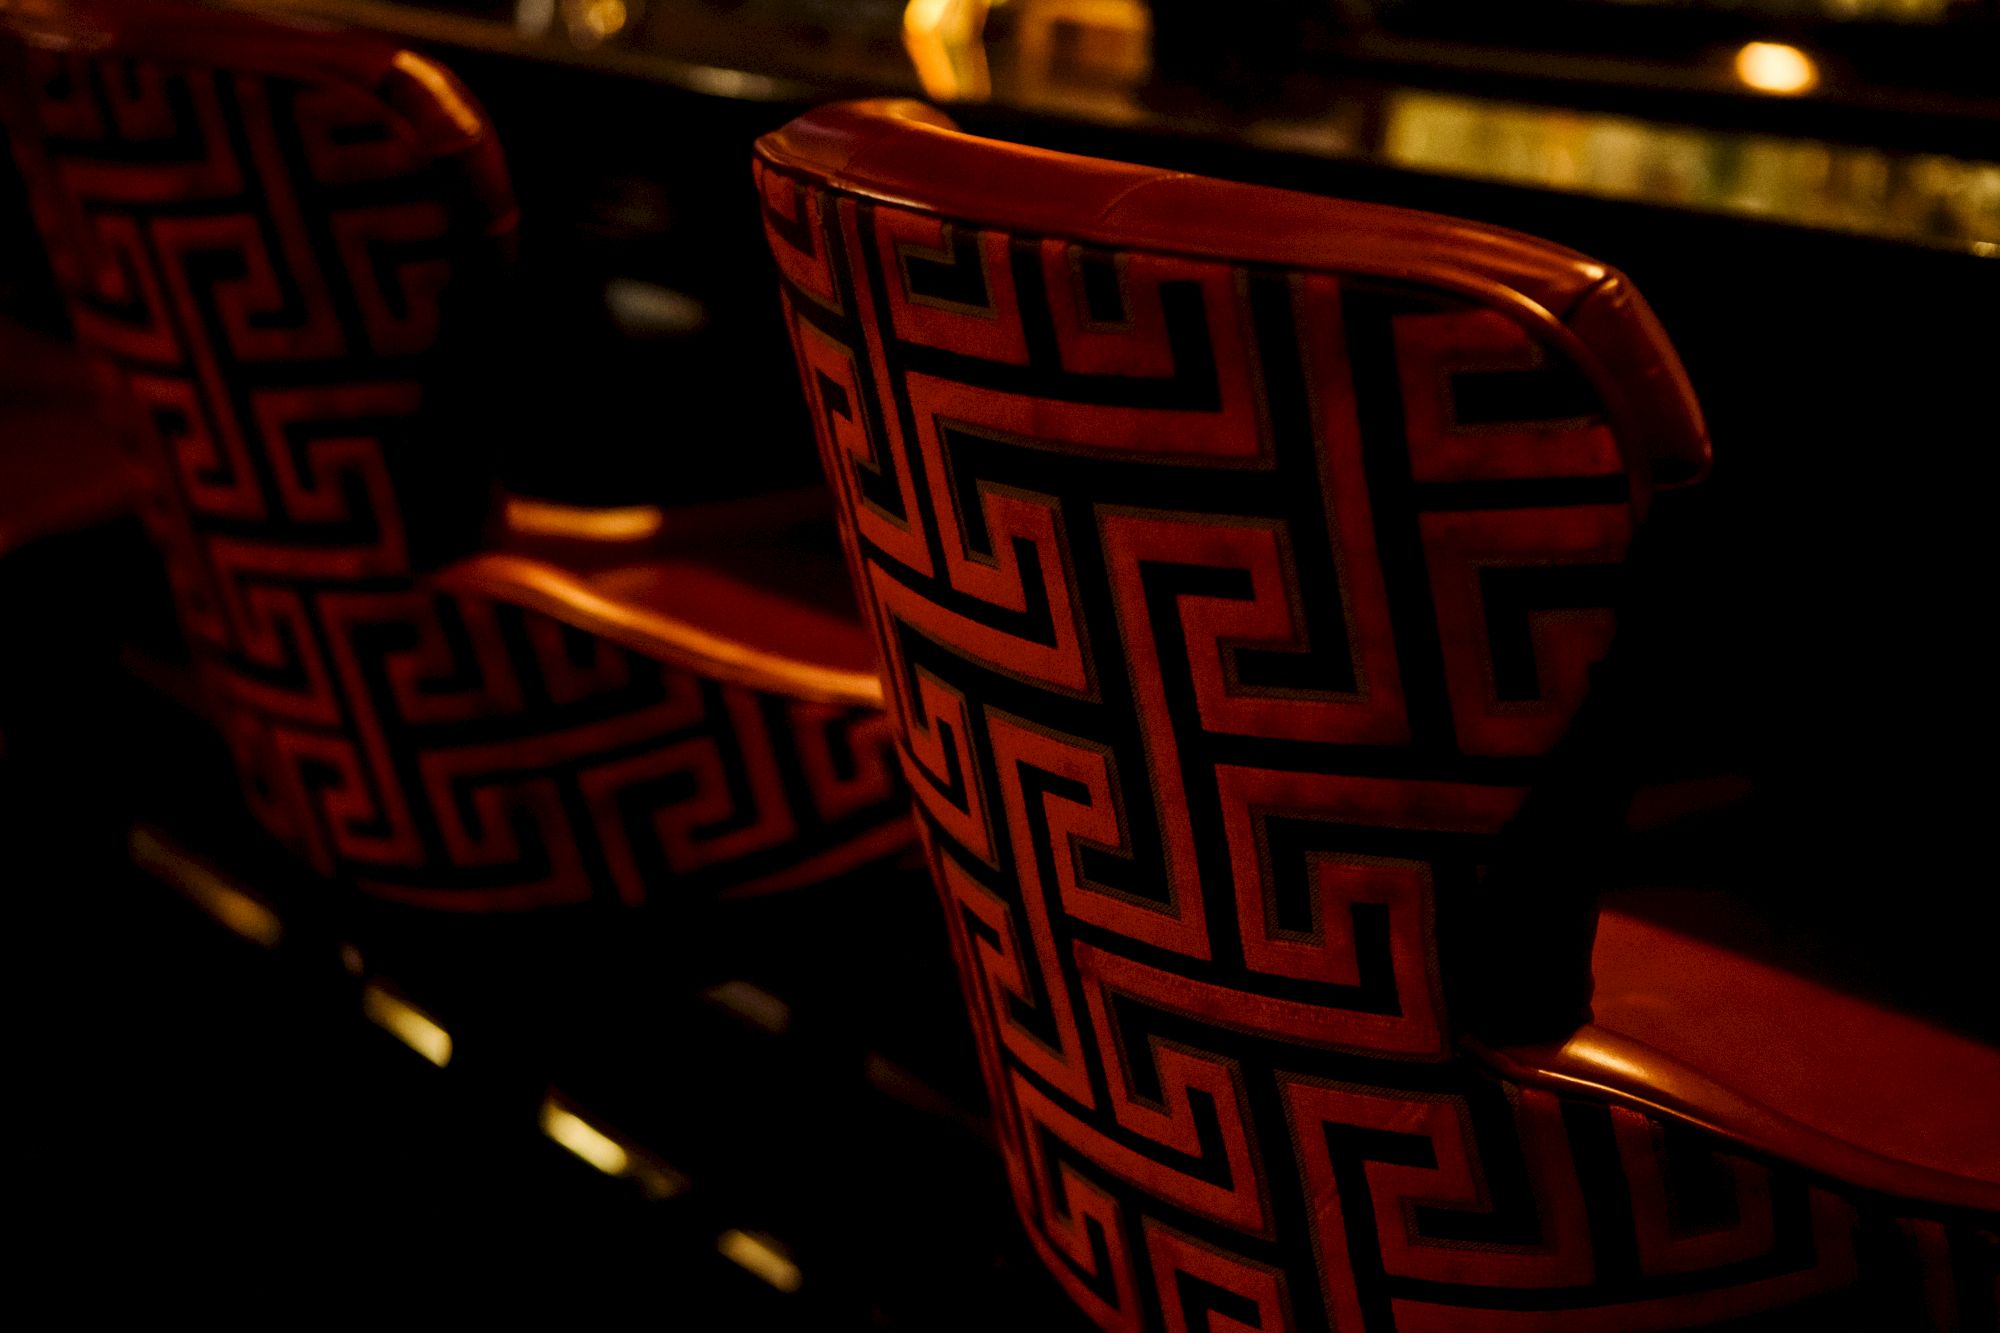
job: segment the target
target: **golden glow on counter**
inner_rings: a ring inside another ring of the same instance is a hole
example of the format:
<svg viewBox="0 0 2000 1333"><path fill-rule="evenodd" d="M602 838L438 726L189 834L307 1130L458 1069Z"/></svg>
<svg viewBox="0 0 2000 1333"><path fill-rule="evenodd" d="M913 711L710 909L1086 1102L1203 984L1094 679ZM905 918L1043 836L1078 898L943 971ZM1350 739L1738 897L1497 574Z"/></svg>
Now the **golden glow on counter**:
<svg viewBox="0 0 2000 1333"><path fill-rule="evenodd" d="M1764 42L1750 42L1741 47L1735 56L1734 67L1740 81L1754 90L1777 95L1799 95L1810 91L1818 85L1820 76L1816 62L1801 49L1787 44Z"/></svg>
<svg viewBox="0 0 2000 1333"><path fill-rule="evenodd" d="M718 1251L724 1256L779 1290L788 1293L796 1292L802 1285L803 1277L800 1269L774 1240L754 1233L731 1229L723 1233L718 1241Z"/></svg>
<svg viewBox="0 0 2000 1333"><path fill-rule="evenodd" d="M1831 143L1813 137L1747 133L1426 90L1339 82L1322 110L1235 117L1146 99L1152 7L1141 0L886 0L852 7L826 3L791 37L776 6L714 6L703 0L623 0L624 27L615 39L580 45L609 13L570 29L589 0L511 0L511 23L388 0L214 0L229 7L280 10L374 28L415 41L579 63L721 97L804 103L823 99L829 86L894 96L922 92L944 103L981 99L1089 125L1140 125L1158 133L1240 141L1288 153L1383 163L1472 180L1494 180L1675 208L1691 208L1987 255L2000 240L2000 161ZM1803 50L1765 42L1720 48L1713 61L1681 71L1696 87L1786 97L1803 72L1826 92L1836 80ZM1797 0L1834 18L1951 25L1952 0ZM1742 14L1742 0L1701 0ZM1697 0L1629 0L1681 6ZM1599 65L1569 61L1585 73Z"/></svg>
<svg viewBox="0 0 2000 1333"><path fill-rule="evenodd" d="M1749 217L1904 240L1961 245L1983 255L1986 243L2000 241L2000 163L1832 144L1810 139L1717 131L1602 113L1504 102L1404 88L1385 98L1381 154L1392 164L1436 173Z"/></svg>
<svg viewBox="0 0 2000 1333"><path fill-rule="evenodd" d="M242 938L266 948L275 948L282 940L284 932L280 917L257 897L199 863L166 840L155 830L143 826L132 828L128 838L129 855L134 865L158 878L222 926Z"/></svg>
<svg viewBox="0 0 2000 1333"><path fill-rule="evenodd" d="M362 1012L367 1019L393 1036L434 1065L441 1068L449 1064L454 1049L450 1033L433 1018L394 992L382 982L370 981L363 987L361 999Z"/></svg>

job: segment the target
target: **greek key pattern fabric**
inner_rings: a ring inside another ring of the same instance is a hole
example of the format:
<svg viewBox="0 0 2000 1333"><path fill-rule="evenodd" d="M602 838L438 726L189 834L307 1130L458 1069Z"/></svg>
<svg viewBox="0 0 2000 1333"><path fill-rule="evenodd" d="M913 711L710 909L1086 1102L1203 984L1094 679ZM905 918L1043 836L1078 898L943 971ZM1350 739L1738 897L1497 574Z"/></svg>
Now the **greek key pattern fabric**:
<svg viewBox="0 0 2000 1333"><path fill-rule="evenodd" d="M1696 1133L1635 1113L1509 1084L1455 1054L1443 941L1610 642L1614 590L1634 531L1625 461L1586 379L1507 316L1422 288L1015 235L845 193L758 163L758 185L802 378L884 663L899 746L946 915L1019 1210L1039 1255L1074 1301L1105 1330L1644 1330L1838 1309L1863 1269L1857 1205L1791 1171L1726 1155ZM1938 1230L1931 1252L1967 1257L1974 1238Z"/></svg>
<svg viewBox="0 0 2000 1333"><path fill-rule="evenodd" d="M478 112L437 67L360 38L258 30L219 39L197 64L117 49L93 55L14 50L13 137L71 301L78 340L102 359L151 483L146 517L168 562L184 626L213 678L223 726L259 819L323 870L390 898L469 910L590 901L635 903L655 892L748 891L810 881L908 844L907 819L879 714L757 693L575 634L549 618L430 590L424 572L473 548L489 497L481 443L450 410L467 368L455 339L497 286L514 217L503 165Z"/></svg>

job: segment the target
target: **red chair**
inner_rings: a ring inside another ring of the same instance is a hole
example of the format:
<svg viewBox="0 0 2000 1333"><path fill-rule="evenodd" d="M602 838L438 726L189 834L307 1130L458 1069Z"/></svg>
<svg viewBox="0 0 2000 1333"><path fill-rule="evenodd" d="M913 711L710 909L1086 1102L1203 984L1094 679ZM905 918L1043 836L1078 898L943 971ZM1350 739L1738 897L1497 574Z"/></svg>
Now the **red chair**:
<svg viewBox="0 0 2000 1333"><path fill-rule="evenodd" d="M501 385L481 383L480 337L504 308L516 212L499 146L479 107L441 66L375 39L157 3L11 5L0 15L9 129L83 347L108 367L148 485L143 505L256 818L323 872L387 900L465 911L746 893L816 880L907 845L868 639L853 618L815 609L813 584L780 586L747 564L680 556L677 581L641 541L570 541L599 553L577 571L523 554L436 574L485 547ZM703 520L652 514L662 543ZM586 534L617 524L588 514L569 526ZM613 610L621 632L592 634Z"/></svg>
<svg viewBox="0 0 2000 1333"><path fill-rule="evenodd" d="M947 914L1018 1207L1037 1251L1070 1297L1104 1329L1663 1329L1764 1318L1756 1327L1989 1327L1996 1213L2000 1208L2000 1052L1615 910L1581 894L1503 869L1515 815L1549 768L1611 637L1619 576L1656 481L1698 477L1708 452L1698 407L1665 335L1622 275L1548 243L1474 224L1020 148L967 136L921 105L876 102L821 108L758 143L757 176L801 372L885 670L902 756Z"/></svg>

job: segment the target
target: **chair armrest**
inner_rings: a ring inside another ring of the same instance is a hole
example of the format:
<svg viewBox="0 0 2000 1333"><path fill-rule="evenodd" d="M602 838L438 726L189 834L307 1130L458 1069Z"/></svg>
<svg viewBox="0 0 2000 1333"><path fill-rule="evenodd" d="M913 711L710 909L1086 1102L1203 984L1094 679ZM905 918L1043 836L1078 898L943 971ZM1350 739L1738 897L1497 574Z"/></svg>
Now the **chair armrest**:
<svg viewBox="0 0 2000 1333"><path fill-rule="evenodd" d="M816 595L812 581L803 579L796 591L773 586L723 562L668 554L590 569L566 567L546 558L488 551L441 570L434 582L442 590L527 608L662 662L729 683L803 700L879 709L885 700L867 631L850 609Z"/></svg>
<svg viewBox="0 0 2000 1333"><path fill-rule="evenodd" d="M1618 910L1613 898L1601 915L1593 961L1596 978L1595 1019L1560 1044L1493 1048L1469 1042L1468 1048L1505 1077L1533 1086L1582 1093L1690 1123L1751 1149L1864 1189L1921 1202L2000 1213L2000 1134L1994 1133L1994 1108L2000 1105L2000 1049L1686 932Z"/></svg>

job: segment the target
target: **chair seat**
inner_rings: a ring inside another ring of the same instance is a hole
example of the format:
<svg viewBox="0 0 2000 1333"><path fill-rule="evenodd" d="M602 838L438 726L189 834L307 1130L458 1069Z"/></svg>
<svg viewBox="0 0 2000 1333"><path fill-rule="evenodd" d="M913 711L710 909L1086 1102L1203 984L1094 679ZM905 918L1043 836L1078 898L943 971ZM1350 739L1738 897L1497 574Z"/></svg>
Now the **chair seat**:
<svg viewBox="0 0 2000 1333"><path fill-rule="evenodd" d="M1594 953L1594 1020L1562 1044L1483 1052L1507 1075L1530 1084L1584 1090L1700 1125L1750 1148L1864 1188L1927 1203L2000 1211L2000 1048L1634 911L1612 894L1604 903Z"/></svg>
<svg viewBox="0 0 2000 1333"><path fill-rule="evenodd" d="M39 538L82 529L131 511L136 500L128 459L100 414L87 361L69 345L0 319L0 556Z"/></svg>
<svg viewBox="0 0 2000 1333"><path fill-rule="evenodd" d="M439 576L440 587L530 608L659 660L696 668L719 679L823 702L880 708L883 700L872 637L860 618L824 490L809 496L790 494L754 501L662 511L658 530L639 540L591 542L501 536L497 549L456 564Z"/></svg>

